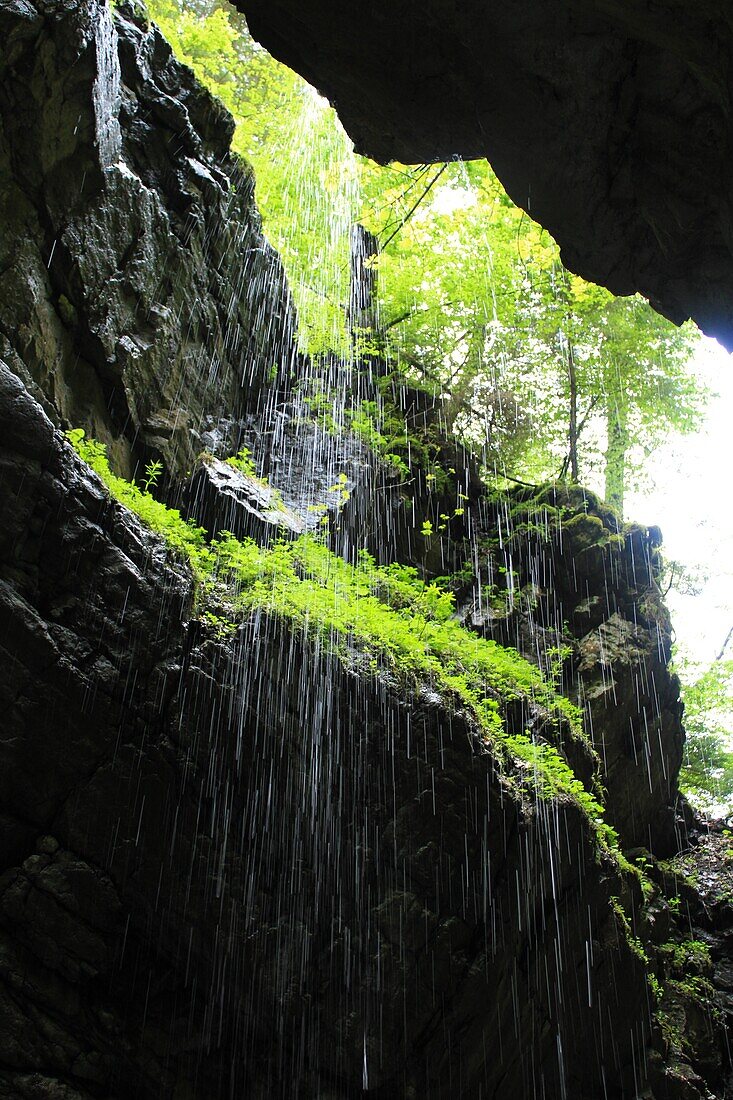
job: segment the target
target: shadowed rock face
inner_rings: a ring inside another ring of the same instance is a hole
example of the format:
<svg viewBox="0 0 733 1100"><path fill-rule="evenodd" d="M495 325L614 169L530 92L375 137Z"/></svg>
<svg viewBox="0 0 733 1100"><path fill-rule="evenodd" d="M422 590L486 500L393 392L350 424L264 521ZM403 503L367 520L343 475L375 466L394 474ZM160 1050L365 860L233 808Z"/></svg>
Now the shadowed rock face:
<svg viewBox="0 0 733 1100"><path fill-rule="evenodd" d="M171 567L160 541L112 501L13 374L0 364L0 657L2 661L0 770L0 1098L38 1100L145 1097L200 1098L358 1096L365 1082L376 1097L533 1096L538 1081L550 1095L597 1096L604 1076L614 1081L613 1097L632 1097L637 1045L647 1032L643 970L623 936L610 898L629 889L611 863L598 858L588 823L573 803L536 803L502 772L469 719L432 691L399 689L389 678L350 667L268 616L255 615L224 641L190 622L191 583L184 570ZM599 1014L586 1011L589 987Z"/></svg>
<svg viewBox="0 0 733 1100"><path fill-rule="evenodd" d="M257 408L276 357L283 377L289 370L294 352L294 311L279 259L262 236L251 171L228 155L234 125L230 114L174 59L167 43L153 26L120 13L113 28L110 13L92 0L66 6L17 1L0 6L0 224L0 354L23 378L54 420L84 427L107 444L118 468L128 473L152 454L163 458L172 476L186 471L203 448L205 432Z"/></svg>
<svg viewBox="0 0 733 1100"><path fill-rule="evenodd" d="M382 550L435 572L460 563L471 534L486 591L500 569L523 587L497 622L475 592L471 609L490 620L473 624L541 661L562 640L573 646L569 685L592 714L596 748L607 745L608 814L626 842L670 846L681 734L676 685L666 666L668 631L649 548L633 547L580 491L561 505L555 527L529 502L509 534L508 516L485 499L473 465L445 441L439 455L467 500L466 513L428 552L386 488L407 491L436 522L445 507L420 472L408 486L377 485L377 461L363 443L298 424L305 410L270 369L302 366L292 349L293 313L279 261L261 237L250 177L235 173L228 155L229 118L175 61L157 32L123 4L113 19L102 3L12 0L0 7L5 49L0 60L0 709L0 1100L287 1100L374 1098L630 1100L638 1095L651 1030L643 961L622 916L641 917L640 884L597 850L591 825L571 799L537 800L528 769L496 758L468 715L424 684L400 684L353 651L345 661L272 615L254 614L229 631L197 617L193 579L150 530L113 501L58 429L80 424L106 440L118 470L158 453L188 510L214 528L225 524L266 541L274 526L312 526L307 499L328 507L336 468L354 488L333 539L346 553L393 530ZM243 442L254 450L283 496L210 456L186 479L187 463L201 445L225 457ZM647 769L625 734L653 689L662 706ZM506 728L541 732L542 711L509 704ZM595 765L588 743L562 746L580 779L589 783ZM432 416L405 387L402 406L414 421ZM666 1050L658 1042L658 1078L666 1082ZM654 1100L694 1095L660 1090Z"/></svg>
<svg viewBox="0 0 733 1100"><path fill-rule="evenodd" d="M511 197L556 237L568 268L620 295L640 291L661 312L678 322L692 316L705 331L733 347L733 270L731 208L731 70L733 39L731 6L704 0L693 5L677 0L656 4L624 0L533 0L516 4L439 0L237 0L255 34L271 52L297 70L331 99L359 150L381 161L396 159L411 163L440 159L488 157Z"/></svg>
<svg viewBox="0 0 733 1100"><path fill-rule="evenodd" d="M463 604L463 618L474 629L518 649L551 669L551 655L560 644L566 650L561 672L565 691L585 710L587 732L601 762L601 772L608 795L609 816L626 849L642 847L667 858L678 850L686 828L678 816L678 778L683 756L684 735L677 677L670 675L671 623L661 592L662 562L644 527L628 524L621 533L616 515L593 494L577 487L555 487L538 494L518 487L483 517L483 529L494 543L487 569L481 576L483 592L495 590L500 596L491 603L475 585ZM512 593L505 589L507 574L496 570L503 560L512 571ZM571 762L577 775L584 775L584 763L576 751ZM501 549L496 545L496 531L504 530Z"/></svg>

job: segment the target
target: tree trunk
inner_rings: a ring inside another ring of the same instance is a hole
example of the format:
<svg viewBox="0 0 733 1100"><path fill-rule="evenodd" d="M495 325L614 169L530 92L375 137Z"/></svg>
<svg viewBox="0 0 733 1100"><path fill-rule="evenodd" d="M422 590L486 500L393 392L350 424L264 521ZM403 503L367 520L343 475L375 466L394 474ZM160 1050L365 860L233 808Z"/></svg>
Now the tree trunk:
<svg viewBox="0 0 733 1100"><path fill-rule="evenodd" d="M569 383L570 406L569 413L569 461L570 479L573 484L577 484L579 479L578 460L578 399L577 378L573 344L568 340L567 353L567 367Z"/></svg>
<svg viewBox="0 0 733 1100"><path fill-rule="evenodd" d="M568 432L568 452L561 474L562 479L569 473L571 482L576 485L579 479L578 456L578 390L576 366L573 343L566 331L561 331L561 338L565 346L565 363L569 387ZM562 265L559 279L558 296L563 303L567 314L571 313L571 302L569 271Z"/></svg>
<svg viewBox="0 0 733 1100"><path fill-rule="evenodd" d="M463 411L470 397L474 382L483 367L487 327L486 323L478 323L469 336L469 344L465 363L458 377L453 384L443 406L442 413L443 429L448 435L452 432L459 414Z"/></svg>
<svg viewBox="0 0 733 1100"><path fill-rule="evenodd" d="M624 398L618 397L612 400L607 407L607 430L608 440L605 458L605 500L617 511L619 518L623 519L625 488L625 473L626 455L629 447L628 410Z"/></svg>
<svg viewBox="0 0 733 1100"><path fill-rule="evenodd" d="M377 325L376 290L377 272L373 262L379 253L379 243L376 237L358 223L352 226L350 254L350 290L347 314L347 325L355 344L361 339L368 339L376 333Z"/></svg>

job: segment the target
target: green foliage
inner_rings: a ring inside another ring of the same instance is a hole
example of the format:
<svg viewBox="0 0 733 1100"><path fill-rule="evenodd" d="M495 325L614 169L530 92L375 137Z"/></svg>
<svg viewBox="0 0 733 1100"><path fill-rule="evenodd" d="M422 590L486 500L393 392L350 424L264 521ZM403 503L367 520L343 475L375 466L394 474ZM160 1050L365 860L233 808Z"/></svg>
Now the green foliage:
<svg viewBox="0 0 733 1100"><path fill-rule="evenodd" d="M672 1050L679 1055L694 1057L696 1046L694 1020L701 1018L706 1019L705 1030L711 1026L722 1027L724 1020L722 1009L711 981L713 969L710 950L703 941L689 939L681 941L671 941L658 947L657 952L663 971L662 980L656 982L659 992L656 1017L666 1041ZM689 1008L694 1006L694 1012L691 1017Z"/></svg>
<svg viewBox="0 0 733 1100"><path fill-rule="evenodd" d="M506 738L506 743L512 755L531 769L533 786L541 798L555 798L569 795L578 803L595 826L599 836L609 849L618 848L618 836L613 827L603 821L603 808L599 802L576 777L562 756L547 743L534 741L526 735L515 734Z"/></svg>
<svg viewBox="0 0 733 1100"><path fill-rule="evenodd" d="M649 959L643 944L639 938L634 935L627 915L621 903L619 898L611 898L611 903L617 920L617 924L630 950L645 967L649 965Z"/></svg>
<svg viewBox="0 0 733 1100"><path fill-rule="evenodd" d="M652 997L654 1005L659 1005L662 999L663 993L662 985L657 977L652 973L647 973L647 981Z"/></svg>
<svg viewBox="0 0 733 1100"><path fill-rule="evenodd" d="M243 16L222 0L149 0L147 8L180 59L191 67L203 84L227 106L237 122L232 150L247 160L256 172L258 201L266 234L284 260L299 314L301 343L311 354L334 350L348 355L349 343L345 325L345 309L349 291L349 237L357 206L357 168L351 145L329 104L293 72L277 62L250 37Z"/></svg>
<svg viewBox="0 0 733 1100"><path fill-rule="evenodd" d="M309 380L304 400L315 419L324 430L336 435L346 430L360 437L394 472L403 481L409 477L411 467L418 466L429 472L428 477L433 483L447 481L447 475L434 461L437 445L415 431L410 431L404 414L395 407L389 391L394 380L391 376L378 381L385 394L377 399L356 399L341 410L339 395L324 388L317 377ZM339 420L336 415L337 408L341 414Z"/></svg>
<svg viewBox="0 0 733 1100"><path fill-rule="evenodd" d="M670 975L683 978L692 975L703 975L712 973L712 961L709 947L703 941L690 939L679 942L669 942L663 945L658 949L664 960Z"/></svg>
<svg viewBox="0 0 733 1100"><path fill-rule="evenodd" d="M684 722L687 735L684 760L680 775L680 785L683 791L700 810L717 815L730 813L733 808L733 660L717 660L701 673L676 655L675 664L682 683L682 695L685 707Z"/></svg>
<svg viewBox="0 0 733 1100"><path fill-rule="evenodd" d="M210 574L212 566L211 552L206 543L204 529L182 518L179 511L168 507L156 500L146 488L142 488L114 474L110 468L104 445L87 438L83 429L73 429L65 434L79 455L100 477L113 497L135 514L148 526L163 538L169 550L179 559L188 563L197 581L201 582Z"/></svg>
<svg viewBox="0 0 733 1100"><path fill-rule="evenodd" d="M403 480L409 476L410 467L406 458L419 464L424 448L422 444L416 440L414 449L410 449L410 441L405 420L383 403L379 405L376 401L362 400L346 413L346 420L349 430L360 436Z"/></svg>
<svg viewBox="0 0 733 1100"><path fill-rule="evenodd" d="M569 473L570 433L575 433L576 456L586 478L605 463L607 492L620 477L625 485L648 453L670 430L691 431L698 421L705 394L685 366L696 334L692 327L679 329L655 313L640 297L619 298L565 271L553 238L510 202L488 164L447 165L439 181L379 257L382 314L392 338L394 354L411 374L437 383L445 394L445 421L467 439L488 448L488 463L497 473L508 472L537 481ZM392 190L383 186L381 194L394 214L389 228L422 185L425 171L394 165ZM362 221L380 235L379 203L375 213L362 212ZM372 169L372 196L379 192L380 169Z"/></svg>
<svg viewBox="0 0 733 1100"><path fill-rule="evenodd" d="M217 614L210 609L206 609L198 615L199 621L206 625L214 638L221 641L234 635L238 628L238 624L226 616Z"/></svg>
<svg viewBox="0 0 733 1100"><path fill-rule="evenodd" d="M224 462L248 477L260 481L252 456L251 450L247 447L242 447L236 455L228 457Z"/></svg>
<svg viewBox="0 0 733 1100"><path fill-rule="evenodd" d="M343 471L338 475L336 483L329 487L327 491L331 494L335 495L336 501L336 509L339 513L349 500L351 495L348 485L349 480L347 475Z"/></svg>
<svg viewBox="0 0 733 1100"><path fill-rule="evenodd" d="M158 460L153 460L146 465L145 470L146 477L143 483L143 489L147 492L156 485L163 471L163 463Z"/></svg>
<svg viewBox="0 0 733 1100"><path fill-rule="evenodd" d="M80 456L96 471L114 497L162 536L172 554L189 562L198 583L207 624L215 631L225 632L236 617L255 610L265 610L316 635L347 662L366 658L372 668L383 668L406 684L432 686L472 717L500 759L541 798L572 800L585 812L604 851L617 849L616 833L601 821L602 807L577 779L556 748L544 740L533 740L524 730L505 729L501 708L518 701L544 714L545 729L560 736L564 724L576 736L583 734L581 712L566 698L557 694L538 669L512 650L465 630L454 618L454 594L435 583L425 583L414 568L398 565L380 567L363 551L356 565L349 565L311 535L261 548L252 540L239 540L226 531L207 545L204 532L155 499L149 492L111 473L104 447L77 429L66 434Z"/></svg>
<svg viewBox="0 0 733 1100"><path fill-rule="evenodd" d="M552 237L512 203L487 163L383 167L356 156L331 107L298 77L268 55L249 36L243 17L223 0L150 0L149 9L178 54L231 110L237 123L233 148L254 166L265 230L284 260L299 311L301 344L312 353L335 351L343 356L384 358L411 381L431 385L442 401L445 427L485 450L488 472L540 481L559 476L590 478L604 468L607 497L622 511L625 487L638 475L647 453L671 431L690 431L698 421L705 394L686 368L694 330L676 329L638 297L620 299L566 271ZM366 265L376 270L380 331L347 331L351 230L359 221L379 240L380 254ZM366 409L355 408L351 424L404 474L413 459L391 441L405 433Z"/></svg>
<svg viewBox="0 0 733 1100"><path fill-rule="evenodd" d="M573 648L567 644L547 648L545 655L546 667L546 674L549 680L557 687L560 685L565 664L573 655Z"/></svg>

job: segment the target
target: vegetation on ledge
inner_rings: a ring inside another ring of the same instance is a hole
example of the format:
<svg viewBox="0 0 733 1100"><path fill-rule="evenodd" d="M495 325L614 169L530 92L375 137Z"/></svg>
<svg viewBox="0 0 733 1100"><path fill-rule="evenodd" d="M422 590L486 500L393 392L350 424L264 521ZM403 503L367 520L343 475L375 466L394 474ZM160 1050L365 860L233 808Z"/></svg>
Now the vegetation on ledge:
<svg viewBox="0 0 733 1100"><path fill-rule="evenodd" d="M150 492L113 474L103 446L77 429L66 434L80 456L101 477L111 495L162 537L171 552L189 563L196 580L202 617L212 621L212 612L223 610L230 620L256 609L270 612L322 638L330 648L348 661L358 653L374 671L386 670L405 683L428 684L470 714L497 756L540 799L570 799L585 812L604 851L617 850L616 832L602 820L603 807L576 777L558 749L544 739L534 739L527 727L539 718L548 736L561 736L563 727L576 736L582 733L581 712L565 697L556 693L539 669L511 650L468 631L454 619L453 595L435 583L425 583L414 568L395 565L378 568L370 556L363 552L357 565L350 565L313 536L277 541L268 548L225 532L207 543L206 532L154 498ZM507 708L518 715L516 728L509 728L501 712Z"/></svg>

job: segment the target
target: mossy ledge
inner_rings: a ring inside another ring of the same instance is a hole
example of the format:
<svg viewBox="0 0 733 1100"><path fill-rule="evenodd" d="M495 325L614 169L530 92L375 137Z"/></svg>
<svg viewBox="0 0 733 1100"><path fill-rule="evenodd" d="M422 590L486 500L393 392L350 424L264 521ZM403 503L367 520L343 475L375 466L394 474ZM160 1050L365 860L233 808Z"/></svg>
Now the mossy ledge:
<svg viewBox="0 0 733 1100"><path fill-rule="evenodd" d="M557 693L538 668L512 650L461 627L454 617L453 595L434 583L426 583L414 568L397 565L378 567L365 551L354 566L337 556L312 534L263 546L250 539L237 539L226 531L209 541L207 532L155 498L149 490L118 476L111 470L104 446L76 428L66 434L77 453L101 479L112 497L163 538L169 551L189 565L196 583L197 615L220 630L255 609L264 610L316 634L346 662L358 654L375 672L388 671L404 684L428 685L471 715L479 731L514 782L526 787L540 800L570 800L583 811L595 835L599 853L611 855L625 868L614 829L603 820L604 807L581 783L557 748L543 737L532 735L525 723L506 722L502 710L541 720L543 734L560 739L563 729L582 736L582 713L565 697Z"/></svg>

